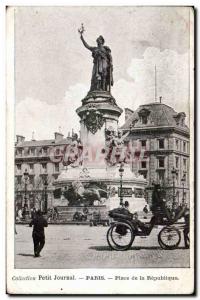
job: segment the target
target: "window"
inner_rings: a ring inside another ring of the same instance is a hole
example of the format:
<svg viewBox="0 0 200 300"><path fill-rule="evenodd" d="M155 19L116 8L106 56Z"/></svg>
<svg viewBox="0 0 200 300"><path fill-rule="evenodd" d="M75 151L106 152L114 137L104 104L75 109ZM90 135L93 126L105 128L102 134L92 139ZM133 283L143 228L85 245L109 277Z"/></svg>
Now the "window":
<svg viewBox="0 0 200 300"><path fill-rule="evenodd" d="M183 164L184 170L187 170L187 159L183 159Z"/></svg>
<svg viewBox="0 0 200 300"><path fill-rule="evenodd" d="M43 170L47 170L47 164L46 163L42 163L42 168Z"/></svg>
<svg viewBox="0 0 200 300"><path fill-rule="evenodd" d="M48 148L44 147L46 148L43 148L43 154L46 155L48 154Z"/></svg>
<svg viewBox="0 0 200 300"><path fill-rule="evenodd" d="M29 151L29 155L33 155L34 157L35 153L35 148L30 148Z"/></svg>
<svg viewBox="0 0 200 300"><path fill-rule="evenodd" d="M183 171L183 175L181 179L182 184L185 184L187 181L187 172Z"/></svg>
<svg viewBox="0 0 200 300"><path fill-rule="evenodd" d="M148 119L146 115L144 117L144 114L141 118L142 122L142 124L147 124Z"/></svg>
<svg viewBox="0 0 200 300"><path fill-rule="evenodd" d="M176 168L179 168L179 157L176 157L175 160L175 164Z"/></svg>
<svg viewBox="0 0 200 300"><path fill-rule="evenodd" d="M187 142L183 141L183 152L186 152L186 143Z"/></svg>
<svg viewBox="0 0 200 300"><path fill-rule="evenodd" d="M159 149L164 149L164 139L159 139L158 143L159 141Z"/></svg>
<svg viewBox="0 0 200 300"><path fill-rule="evenodd" d="M29 168L32 172L34 168L34 164L30 163L32 164L29 164Z"/></svg>
<svg viewBox="0 0 200 300"><path fill-rule="evenodd" d="M158 181L161 183L163 183L165 178L165 171L164 170L159 170L161 171L158 171L157 175L158 173L157 177L158 175Z"/></svg>
<svg viewBox="0 0 200 300"><path fill-rule="evenodd" d="M158 167L160 168L164 168L165 167L164 158L159 158L158 161Z"/></svg>
<svg viewBox="0 0 200 300"><path fill-rule="evenodd" d="M146 161L141 161L141 167L142 169L146 169Z"/></svg>
<svg viewBox="0 0 200 300"><path fill-rule="evenodd" d="M21 171L21 164L19 164L15 165L17 166L17 170L20 171Z"/></svg>
<svg viewBox="0 0 200 300"><path fill-rule="evenodd" d="M18 149L17 151L18 155L20 155L21 157L22 153L22 149Z"/></svg>
<svg viewBox="0 0 200 300"><path fill-rule="evenodd" d="M138 113L140 120L141 123L143 124L147 124L148 120L148 117L151 111L147 109L141 109Z"/></svg>
<svg viewBox="0 0 200 300"><path fill-rule="evenodd" d="M146 147L146 140L141 140L141 145L142 147Z"/></svg>
<svg viewBox="0 0 200 300"><path fill-rule="evenodd" d="M179 148L179 140L176 140L176 150L180 149Z"/></svg>
<svg viewBox="0 0 200 300"><path fill-rule="evenodd" d="M176 173L176 179L178 185L179 179L179 172Z"/></svg>
<svg viewBox="0 0 200 300"><path fill-rule="evenodd" d="M59 163L55 163L55 172L59 172Z"/></svg>

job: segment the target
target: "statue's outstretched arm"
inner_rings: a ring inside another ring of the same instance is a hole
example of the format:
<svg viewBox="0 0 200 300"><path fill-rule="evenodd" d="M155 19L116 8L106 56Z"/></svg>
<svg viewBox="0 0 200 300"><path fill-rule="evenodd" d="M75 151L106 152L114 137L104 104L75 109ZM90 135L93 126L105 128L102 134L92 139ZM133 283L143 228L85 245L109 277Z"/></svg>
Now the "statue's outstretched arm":
<svg viewBox="0 0 200 300"><path fill-rule="evenodd" d="M92 51L94 47L89 46L85 40L84 39L82 33L80 37L82 41L84 46L89 50Z"/></svg>

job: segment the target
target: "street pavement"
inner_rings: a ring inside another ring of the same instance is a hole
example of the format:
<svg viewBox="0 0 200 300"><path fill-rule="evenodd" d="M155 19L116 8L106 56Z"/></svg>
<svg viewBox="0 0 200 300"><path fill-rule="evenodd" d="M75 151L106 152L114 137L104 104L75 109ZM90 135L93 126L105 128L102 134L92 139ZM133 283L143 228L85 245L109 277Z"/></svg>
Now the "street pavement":
<svg viewBox="0 0 200 300"><path fill-rule="evenodd" d="M158 243L157 238L160 228L153 229L150 235L146 238L136 237L130 250L124 252L111 250L107 244L106 235L108 227L98 226L100 227L90 227L86 225L50 225L45 229L46 235L46 243L40 257L36 259L33 255L32 228L27 225L16 225L17 234L15 236L15 267L23 269L25 268L32 269L39 268L46 269L89 268L132 268L183 267L189 267L189 250L183 248L183 235L178 249L174 250L165 250L161 249Z"/></svg>

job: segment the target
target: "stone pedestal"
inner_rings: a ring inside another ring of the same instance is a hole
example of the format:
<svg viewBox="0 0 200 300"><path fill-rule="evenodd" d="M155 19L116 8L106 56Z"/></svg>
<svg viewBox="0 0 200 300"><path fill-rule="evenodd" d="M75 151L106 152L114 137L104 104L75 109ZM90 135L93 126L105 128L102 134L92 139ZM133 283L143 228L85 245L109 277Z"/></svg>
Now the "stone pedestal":
<svg viewBox="0 0 200 300"><path fill-rule="evenodd" d="M82 162L86 166L105 166L105 164L103 152L105 148L105 134L106 130L112 130L116 132L118 131L118 119L122 112L122 109L118 107L115 100L109 92L93 91L95 92L89 92L87 96L82 100L82 106L77 109L76 111L80 118L80 128L81 126L80 134L80 138L83 146L84 152L88 151L88 154L86 156L86 161Z"/></svg>

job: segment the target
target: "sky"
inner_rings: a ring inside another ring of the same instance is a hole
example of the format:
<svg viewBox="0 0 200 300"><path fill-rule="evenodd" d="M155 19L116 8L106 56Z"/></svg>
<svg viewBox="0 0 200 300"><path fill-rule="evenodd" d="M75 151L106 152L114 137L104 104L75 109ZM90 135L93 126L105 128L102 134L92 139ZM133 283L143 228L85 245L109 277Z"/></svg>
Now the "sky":
<svg viewBox="0 0 200 300"><path fill-rule="evenodd" d="M103 35L106 45L111 48L114 68L113 74L114 78L114 85L112 89L112 94L115 98L118 105L123 108L128 107L133 110L137 109L139 105L155 102L155 64L157 72L157 102L162 95L162 102L173 107L178 112L184 111L189 117L189 85L190 81L189 72L190 45L189 32L191 17L189 19L190 9L186 7L130 7L17 7L15 14L15 91L16 113L16 134L24 135L27 140L31 139L33 130L35 139L46 139L53 138L55 131L61 130L66 137L72 129L79 132L79 118L75 111L81 105L81 101L86 95L89 90L92 70L92 60L91 53L82 45L78 31L82 22L85 28L84 37L90 46L96 45L96 39L99 35ZM124 112L120 118L120 126L124 121Z"/></svg>

